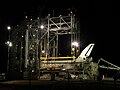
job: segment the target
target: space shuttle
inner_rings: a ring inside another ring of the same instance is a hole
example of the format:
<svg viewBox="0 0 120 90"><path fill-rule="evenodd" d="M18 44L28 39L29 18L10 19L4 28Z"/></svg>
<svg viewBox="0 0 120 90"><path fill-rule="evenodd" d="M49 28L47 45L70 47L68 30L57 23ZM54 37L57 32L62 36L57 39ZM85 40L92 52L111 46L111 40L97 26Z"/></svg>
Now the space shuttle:
<svg viewBox="0 0 120 90"><path fill-rule="evenodd" d="M83 50L78 57L72 60L64 60L50 61L41 61L41 66L45 65L43 66L46 67L48 63L48 65L54 64L55 66L55 64L58 65L56 64L63 65L68 65L69 67L70 64L77 63L85 62L90 55L92 51L95 44L93 43L91 43L84 49Z"/></svg>
<svg viewBox="0 0 120 90"><path fill-rule="evenodd" d="M87 59L90 55L92 51L95 44L93 43L92 43L88 45L81 53L76 60L76 62L82 62L86 61L86 57Z"/></svg>

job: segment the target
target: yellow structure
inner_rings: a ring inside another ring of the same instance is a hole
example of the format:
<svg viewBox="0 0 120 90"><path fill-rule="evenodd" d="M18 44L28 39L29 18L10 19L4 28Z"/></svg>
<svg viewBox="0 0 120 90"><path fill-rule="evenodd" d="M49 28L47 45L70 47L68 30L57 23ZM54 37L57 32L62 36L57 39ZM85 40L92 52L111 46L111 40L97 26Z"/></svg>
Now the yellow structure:
<svg viewBox="0 0 120 90"><path fill-rule="evenodd" d="M40 60L45 60L43 61L50 60L58 60L65 59L63 60L71 59L75 59L77 57L74 56L72 57L47 57L49 58L44 57L40 57Z"/></svg>

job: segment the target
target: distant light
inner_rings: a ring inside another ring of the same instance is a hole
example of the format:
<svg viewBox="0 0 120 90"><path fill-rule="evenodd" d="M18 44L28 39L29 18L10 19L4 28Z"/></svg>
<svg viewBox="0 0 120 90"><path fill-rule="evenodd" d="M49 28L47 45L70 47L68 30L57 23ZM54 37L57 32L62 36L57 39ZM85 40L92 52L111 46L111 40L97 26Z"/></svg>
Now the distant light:
<svg viewBox="0 0 120 90"><path fill-rule="evenodd" d="M61 70L65 70L67 69L63 69Z"/></svg>
<svg viewBox="0 0 120 90"><path fill-rule="evenodd" d="M34 70L31 71L34 72Z"/></svg>
<svg viewBox="0 0 120 90"><path fill-rule="evenodd" d="M5 44L9 45L10 41L7 41Z"/></svg>
<svg viewBox="0 0 120 90"><path fill-rule="evenodd" d="M32 36L35 37L35 34Z"/></svg>
<svg viewBox="0 0 120 90"><path fill-rule="evenodd" d="M26 15L25 18L28 18Z"/></svg>
<svg viewBox="0 0 120 90"><path fill-rule="evenodd" d="M39 17L36 18L39 19Z"/></svg>
<svg viewBox="0 0 120 90"><path fill-rule="evenodd" d="M6 44L10 47L12 47L12 42L8 41L4 44Z"/></svg>
<svg viewBox="0 0 120 90"><path fill-rule="evenodd" d="M42 51L43 55L45 52L43 49Z"/></svg>
<svg viewBox="0 0 120 90"><path fill-rule="evenodd" d="M9 30L12 28L9 26L6 28Z"/></svg>
<svg viewBox="0 0 120 90"><path fill-rule="evenodd" d="M44 29L44 26L42 25L39 27L42 29Z"/></svg>
<svg viewBox="0 0 120 90"><path fill-rule="evenodd" d="M78 45L79 47L78 42L73 42L72 45L78 47Z"/></svg>
<svg viewBox="0 0 120 90"><path fill-rule="evenodd" d="M50 14L47 15L50 16Z"/></svg>
<svg viewBox="0 0 120 90"><path fill-rule="evenodd" d="M9 45L9 47L12 47L12 42L10 42Z"/></svg>

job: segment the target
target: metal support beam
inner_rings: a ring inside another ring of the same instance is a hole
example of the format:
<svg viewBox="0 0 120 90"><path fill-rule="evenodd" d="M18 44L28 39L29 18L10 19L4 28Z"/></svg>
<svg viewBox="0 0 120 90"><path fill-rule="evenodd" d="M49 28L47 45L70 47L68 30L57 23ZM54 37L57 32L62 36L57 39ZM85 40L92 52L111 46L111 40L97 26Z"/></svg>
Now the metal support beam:
<svg viewBox="0 0 120 90"><path fill-rule="evenodd" d="M25 40L26 41L25 44L25 68L27 68L28 62L28 40L29 34L27 33L29 33L28 29L26 29L26 33Z"/></svg>

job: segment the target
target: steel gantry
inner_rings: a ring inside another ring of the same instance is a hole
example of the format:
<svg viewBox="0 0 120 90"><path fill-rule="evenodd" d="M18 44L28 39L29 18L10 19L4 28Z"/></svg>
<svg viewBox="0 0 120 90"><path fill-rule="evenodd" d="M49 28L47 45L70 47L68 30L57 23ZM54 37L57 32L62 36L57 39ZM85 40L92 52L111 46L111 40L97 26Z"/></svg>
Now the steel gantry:
<svg viewBox="0 0 120 90"><path fill-rule="evenodd" d="M78 28L78 21L76 21L76 19L75 15L71 12L68 16L63 16L61 15L57 17L51 17L49 13L46 18L39 18L39 17L36 19L28 19L28 17L18 26L14 27L14 29L12 32L12 39L14 47L11 48L13 49L12 51L14 59L13 61L11 61L11 66L13 66L13 69L17 67L15 66L18 66L19 71L22 72L25 70L30 70L33 72L38 72L39 69L41 64L40 62L40 58L44 57L46 58L53 57L57 57L59 52L58 48L59 44L59 35L70 35L71 39L71 43L75 41L78 42L80 42L80 28ZM71 51L69 52L72 52L72 49L76 47L71 44ZM71 53L71 57L72 55L74 53ZM77 49L80 49L78 46ZM14 61L14 64L13 62Z"/></svg>
<svg viewBox="0 0 120 90"><path fill-rule="evenodd" d="M78 41L78 37L77 37L79 34L77 30L76 31L75 22L75 17L72 13L68 16L61 16L61 15L58 17L50 17L50 13L47 17L47 18L42 19L38 18L37 20L34 20L26 26L29 27L26 29L25 42L26 40L25 47L25 68L26 68L30 65L32 64L30 63L36 62L34 63L36 67L37 68L39 69L40 65L40 60L38 60L42 57L47 57L45 58L53 57L57 57L58 55L58 45L59 35L70 34L71 36L71 42L76 41ZM71 51L73 47L71 44Z"/></svg>

